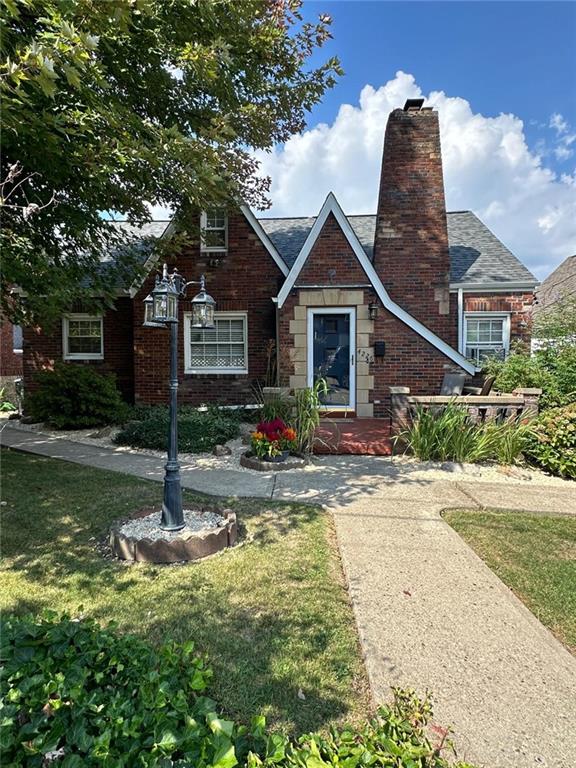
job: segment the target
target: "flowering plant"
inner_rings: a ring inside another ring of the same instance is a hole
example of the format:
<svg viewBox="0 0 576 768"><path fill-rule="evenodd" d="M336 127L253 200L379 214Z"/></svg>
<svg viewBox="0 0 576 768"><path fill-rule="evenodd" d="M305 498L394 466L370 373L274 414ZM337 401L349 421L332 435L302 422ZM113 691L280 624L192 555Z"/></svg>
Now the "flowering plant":
<svg viewBox="0 0 576 768"><path fill-rule="evenodd" d="M258 423L256 431L251 434L251 447L254 454L260 459L274 458L283 453L295 450L297 434L293 428L287 426L280 417L271 421Z"/></svg>

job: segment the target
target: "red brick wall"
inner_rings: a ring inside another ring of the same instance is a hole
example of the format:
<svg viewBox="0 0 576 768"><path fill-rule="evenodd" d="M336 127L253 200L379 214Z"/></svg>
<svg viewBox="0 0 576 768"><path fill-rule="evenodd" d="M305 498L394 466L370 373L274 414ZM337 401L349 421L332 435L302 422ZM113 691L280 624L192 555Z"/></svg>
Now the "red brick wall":
<svg viewBox="0 0 576 768"><path fill-rule="evenodd" d="M396 109L390 115L386 129L379 194L374 251L374 266L391 298L440 337L452 345L456 344L456 330L450 316L450 302L455 300L449 293L449 274L450 268L438 114L430 110L412 112Z"/></svg>
<svg viewBox="0 0 576 768"><path fill-rule="evenodd" d="M321 284L328 287L332 284L336 285L367 284L369 281L350 245L333 214L329 215L296 281L296 286Z"/></svg>
<svg viewBox="0 0 576 768"><path fill-rule="evenodd" d="M233 404L254 402L253 386L258 380L262 383L266 374L269 342L276 336L275 306L272 300L277 294L284 276L242 214L229 216L228 235L228 253L220 257L218 266L210 265L210 254L201 254L198 247L190 247L174 257L173 262L188 280L197 280L202 272L206 277L208 291L217 302L216 311L248 311L248 374L212 374L200 375L184 373L184 332L183 315L190 310L190 302L185 300L180 302L179 344L179 402L197 405L204 403ZM134 364L136 401L144 403L166 403L169 369L168 331L162 329L143 328L143 300L153 287L154 276L150 275L134 300ZM189 296L193 296L198 289L190 285Z"/></svg>
<svg viewBox="0 0 576 768"><path fill-rule="evenodd" d="M384 341L386 345L385 357L376 359L371 363L369 373L374 376L374 416L388 417L390 409L389 386L408 386L414 394L439 393L444 374L448 371L459 370L454 363L398 319L382 307L373 289L367 287L363 292L365 305L375 301L379 306L378 316L369 339L369 346L373 346L375 341ZM364 284L368 281L353 252L334 218L329 217L297 281L297 285L322 285L332 287L354 284ZM294 346L294 339L290 331L290 320L294 319L294 308L299 301L299 290L293 290L280 311L279 330L280 347L287 348ZM285 358L282 370L283 381L287 382L294 367ZM327 279L328 269L336 268L336 274L331 282ZM457 336L457 323L455 323L453 338Z"/></svg>
<svg viewBox="0 0 576 768"><path fill-rule="evenodd" d="M385 357L376 358L371 366L371 372L374 376L374 399L381 401L374 406L374 416L388 417L390 413L390 401L389 386L409 386L412 395L439 394L444 375L448 372L463 372L456 364L389 312L381 308L375 323L373 341L385 341Z"/></svg>
<svg viewBox="0 0 576 768"><path fill-rule="evenodd" d="M116 379L123 396L128 402L132 402L134 396L132 355L133 339L132 301L126 297L116 300L116 308L105 313L103 325L104 345L104 360L64 361L71 365L89 365L102 372L111 372L116 374ZM24 329L23 370L24 374L25 390L29 392L37 388L33 376L40 370L52 369L55 363L63 360L62 326L59 322L50 331L45 332L39 327L28 327Z"/></svg>
<svg viewBox="0 0 576 768"><path fill-rule="evenodd" d="M18 376L22 375L22 354L13 352L13 324L6 319L0 321L0 376Z"/></svg>

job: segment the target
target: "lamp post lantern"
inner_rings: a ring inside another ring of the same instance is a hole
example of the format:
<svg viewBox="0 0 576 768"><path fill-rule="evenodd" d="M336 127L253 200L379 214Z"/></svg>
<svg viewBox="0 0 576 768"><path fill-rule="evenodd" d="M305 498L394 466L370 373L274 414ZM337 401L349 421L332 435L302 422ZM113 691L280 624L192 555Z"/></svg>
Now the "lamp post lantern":
<svg viewBox="0 0 576 768"><path fill-rule="evenodd" d="M175 268L170 275L164 263L162 277L157 276L154 289L144 300L145 309L143 325L147 327L170 327L170 380L169 384L170 396L167 462L165 466L164 493L161 522L160 526L163 530L176 531L184 527L180 470L178 459L178 430L177 407L178 375L178 299L186 297L186 288L191 285L200 285L200 291L192 300L192 326L196 328L213 328L215 301L205 290L205 279L203 274L200 280L186 282Z"/></svg>

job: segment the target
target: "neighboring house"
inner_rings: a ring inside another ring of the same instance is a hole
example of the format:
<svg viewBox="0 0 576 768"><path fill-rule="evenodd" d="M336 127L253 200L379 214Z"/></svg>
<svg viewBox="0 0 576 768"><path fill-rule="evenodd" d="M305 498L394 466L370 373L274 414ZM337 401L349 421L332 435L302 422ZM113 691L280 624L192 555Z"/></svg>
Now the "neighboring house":
<svg viewBox="0 0 576 768"><path fill-rule="evenodd" d="M567 308L566 304L567 300L576 301L576 255L569 257L556 268L540 285L536 291L532 314L533 321L537 321L557 309L561 312L566 312ZM532 337L532 350L534 351L546 345L546 339ZM571 305L572 312L576 307L576 305Z"/></svg>
<svg viewBox="0 0 576 768"><path fill-rule="evenodd" d="M422 107L422 100L413 100L390 114L386 130L377 214L346 216L331 193L315 218L258 218L245 206L227 214L216 211L201 215L202 243L174 255L174 262L189 281L206 274L208 292L217 300L216 330L197 331L191 327L189 301L180 302L180 402L234 404L254 401L253 383L263 382L269 369L271 342L276 342L281 381L295 388L308 386L318 374L326 377L332 390L327 404L330 410L352 412L361 418L388 414L390 386L410 386L412 393L438 393L445 372L462 371L473 377L486 354L505 355L513 339L530 340L525 314L530 310L537 281L509 250L469 211L446 213L438 117L434 110ZM115 310L94 318L75 311L63 319L61 332L49 334L26 328L24 350L25 386L34 388L34 372L63 359L115 372L125 396L141 403L166 402L169 359L165 329L143 328L143 300L152 289L158 264L152 255L147 260L148 278L119 295ZM141 230L142 236L153 234L169 240L175 227L169 222L153 222Z"/></svg>
<svg viewBox="0 0 576 768"><path fill-rule="evenodd" d="M564 260L540 285L537 289L533 312L534 317L542 313L547 313L560 303L569 298L576 298L576 254Z"/></svg>

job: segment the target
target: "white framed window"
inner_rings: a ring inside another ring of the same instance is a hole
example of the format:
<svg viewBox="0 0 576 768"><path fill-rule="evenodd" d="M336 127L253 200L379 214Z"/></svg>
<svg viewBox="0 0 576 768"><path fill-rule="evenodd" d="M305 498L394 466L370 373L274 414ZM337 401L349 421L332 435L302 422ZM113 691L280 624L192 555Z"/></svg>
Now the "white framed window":
<svg viewBox="0 0 576 768"><path fill-rule="evenodd" d="M248 374L248 333L247 312L217 312L214 318L215 327L211 329L199 329L191 327L192 313L186 313L184 317L185 373L200 374L210 373L231 374Z"/></svg>
<svg viewBox="0 0 576 768"><path fill-rule="evenodd" d="M78 360L103 359L104 355L103 338L103 320L101 316L97 316L77 313L63 317L63 357L67 360Z"/></svg>
<svg viewBox="0 0 576 768"><path fill-rule="evenodd" d="M206 211L201 214L201 245L202 251L209 252L226 252L228 243L228 221L226 211L222 209L215 209Z"/></svg>
<svg viewBox="0 0 576 768"><path fill-rule="evenodd" d="M464 342L464 354L466 358L480 365L489 357L505 358L508 353L510 342L510 315L505 313L477 312L479 313L465 313L463 326Z"/></svg>
<svg viewBox="0 0 576 768"><path fill-rule="evenodd" d="M12 329L13 339L13 353L18 354L22 354L23 350L23 330L22 326L18 325L13 325Z"/></svg>

